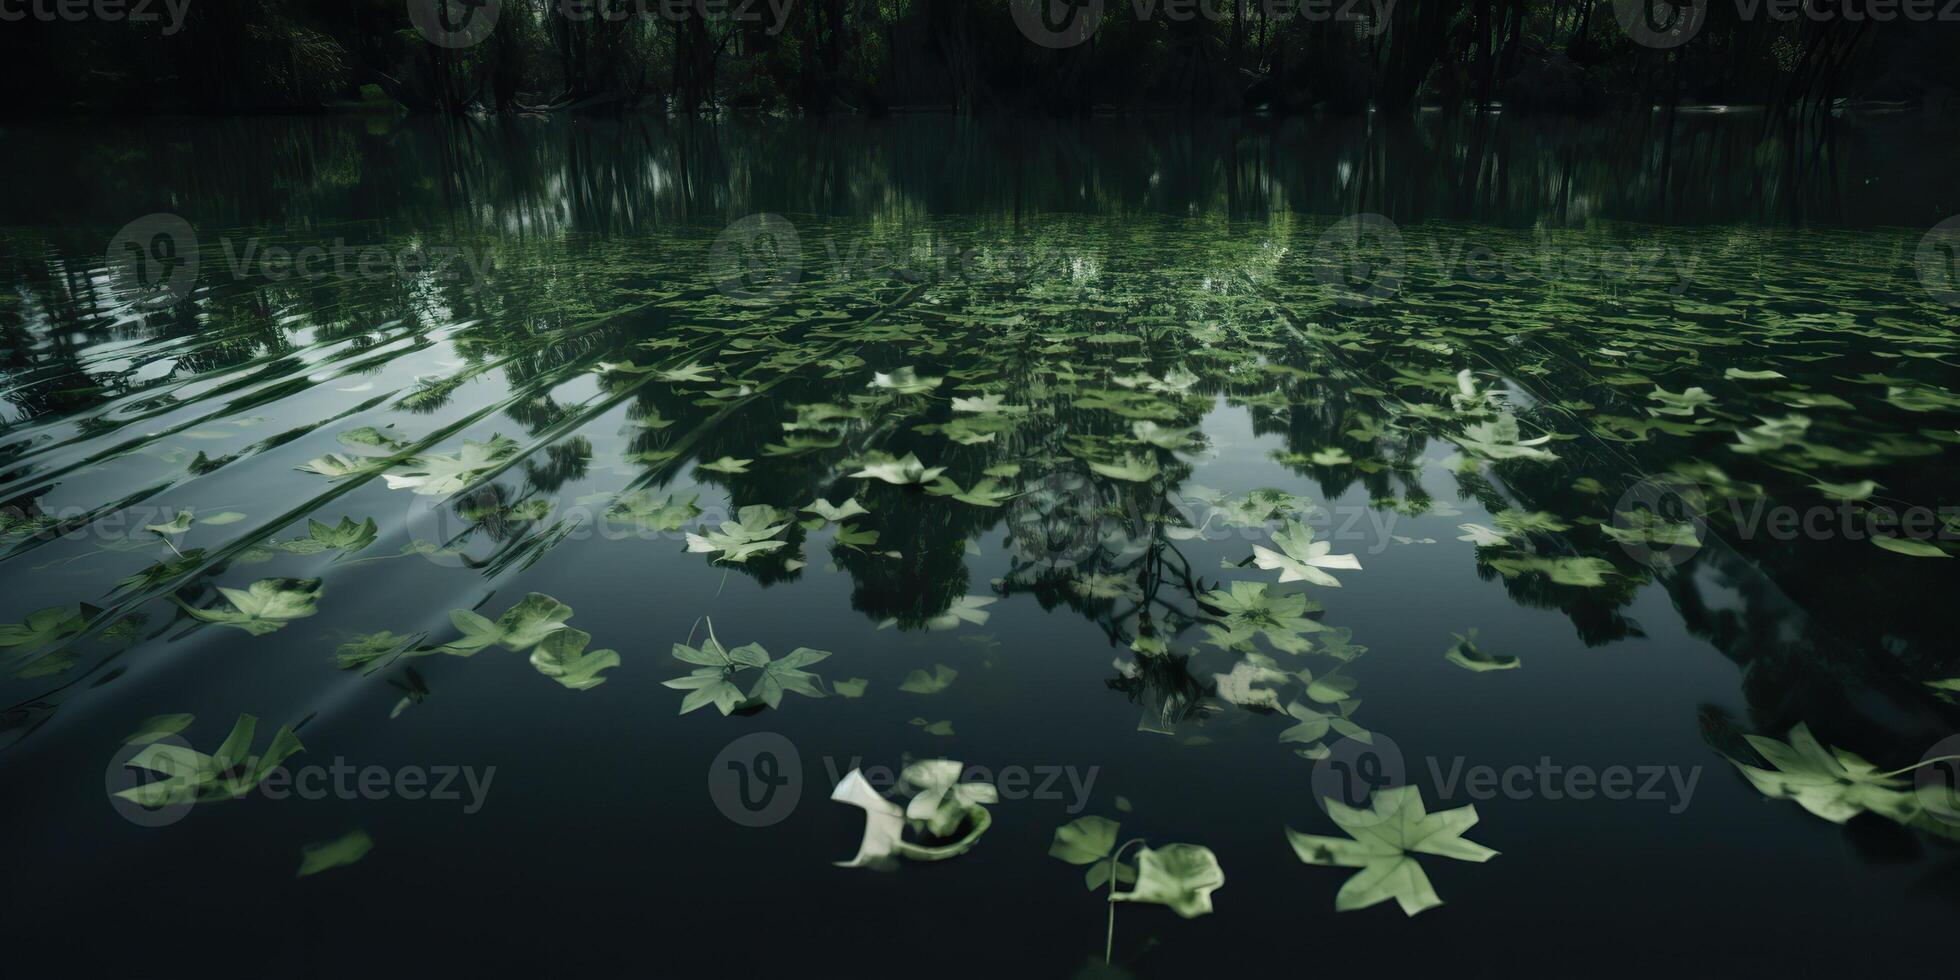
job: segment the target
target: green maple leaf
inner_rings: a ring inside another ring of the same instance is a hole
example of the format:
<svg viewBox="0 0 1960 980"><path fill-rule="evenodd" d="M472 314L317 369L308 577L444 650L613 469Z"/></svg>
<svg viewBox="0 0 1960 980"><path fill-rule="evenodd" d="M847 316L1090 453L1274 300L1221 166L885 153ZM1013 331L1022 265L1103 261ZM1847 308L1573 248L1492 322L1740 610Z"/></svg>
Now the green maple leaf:
<svg viewBox="0 0 1960 980"><path fill-rule="evenodd" d="M746 700L745 695L730 679L731 675L722 670L703 667L685 676L664 681L663 686L689 691L682 701L679 713L686 714L709 704L714 704L725 717Z"/></svg>
<svg viewBox="0 0 1960 980"><path fill-rule="evenodd" d="M515 652L528 649L563 627L573 613L570 607L547 595L539 593L529 593L494 622L470 610L457 609L450 612L450 620L464 636L437 649L444 653L460 656L469 656L498 642Z"/></svg>
<svg viewBox="0 0 1960 980"><path fill-rule="evenodd" d="M798 647L779 660L769 660L766 652L761 647L751 644L761 655L765 662L759 665L760 675L748 694L748 700L758 700L772 708L779 708L783 693L790 692L817 698L827 696L821 685L821 677L801 668L821 661L831 656L830 652Z"/></svg>
<svg viewBox="0 0 1960 980"><path fill-rule="evenodd" d="M82 632L86 627L91 607L78 605L47 607L31 612L21 623L0 625L0 648L8 649L13 657L22 657L67 637Z"/></svg>
<svg viewBox="0 0 1960 980"><path fill-rule="evenodd" d="M338 524L331 526L309 518L307 537L272 545L291 554L315 554L337 549L345 554L355 553L373 543L378 535L378 526L372 517L357 525L349 518L343 516Z"/></svg>
<svg viewBox="0 0 1960 980"><path fill-rule="evenodd" d="M657 497L646 491L637 491L620 497L606 510L609 518L631 521L643 529L663 531L678 530L701 513L696 503L698 495L688 495L684 498L675 493Z"/></svg>
<svg viewBox="0 0 1960 980"><path fill-rule="evenodd" d="M998 507L1019 494L1000 486L994 478L984 478L968 489L962 490L955 481L943 476L925 489L928 493L938 496L948 496L956 500L976 506L993 508Z"/></svg>
<svg viewBox="0 0 1960 980"><path fill-rule="evenodd" d="M1087 465L1095 473L1113 479L1131 482L1146 482L1158 476L1160 471L1155 459L1146 455L1126 454L1116 462L1087 461Z"/></svg>
<svg viewBox="0 0 1960 980"><path fill-rule="evenodd" d="M1552 437L1548 435L1521 441L1518 423L1510 413L1504 413L1495 421L1482 422L1467 427L1461 435L1448 435L1450 439L1466 450L1477 456L1495 461L1514 459L1557 460L1557 455L1547 450L1536 448L1550 441Z"/></svg>
<svg viewBox="0 0 1960 980"><path fill-rule="evenodd" d="M968 595L956 598L946 610L926 620L923 626L927 631L952 629L963 623L984 625L992 615L984 608L998 601L996 597ZM887 620L880 624L881 629L891 625L894 620Z"/></svg>
<svg viewBox="0 0 1960 980"><path fill-rule="evenodd" d="M218 591L230 602L231 609L198 609L178 601L188 614L200 621L242 629L254 635L263 635L282 628L290 621L315 615L321 591L320 579L271 578L259 580L243 590L219 587Z"/></svg>
<svg viewBox="0 0 1960 980"><path fill-rule="evenodd" d="M775 550L787 545L787 541L774 539L790 526L787 516L775 508L765 505L752 505L739 508L737 520L722 522L717 530L699 534L690 532L686 536L689 553L721 553L715 561L743 562L753 555Z"/></svg>
<svg viewBox="0 0 1960 980"><path fill-rule="evenodd" d="M1296 700L1288 704L1284 710L1296 723L1281 732L1277 739L1283 743L1305 743L1307 748L1295 751L1308 758L1322 758L1327 750L1320 743L1331 730L1343 736L1365 744L1372 744L1372 734L1350 719L1359 706L1361 701L1346 697L1343 691L1340 696L1320 702L1335 704L1335 713L1324 712Z"/></svg>
<svg viewBox="0 0 1960 980"><path fill-rule="evenodd" d="M1285 835L1303 863L1362 869L1343 884L1334 901L1337 911L1357 911L1394 898L1408 917L1443 903L1413 855L1424 854L1482 863L1498 852L1462 838L1462 834L1479 821L1473 805L1430 814L1425 812L1419 789L1411 785L1374 791L1367 811L1351 808L1331 798L1324 801L1328 814L1352 839L1300 834L1288 828Z"/></svg>
<svg viewBox="0 0 1960 980"><path fill-rule="evenodd" d="M837 523L854 516L866 515L870 513L853 497L845 500L842 504L834 505L820 498L811 504L802 508L802 512L816 514L823 522Z"/></svg>
<svg viewBox="0 0 1960 980"><path fill-rule="evenodd" d="M387 459L364 458L335 453L329 453L294 468L300 471L313 473L335 479L371 473L382 469L390 464Z"/></svg>
<svg viewBox="0 0 1960 980"><path fill-rule="evenodd" d="M397 470L383 475L389 489L410 489L418 495L448 496L466 488L484 474L496 468L516 453L518 446L516 441L494 434L489 442L465 441L461 450L454 454L421 454L402 464Z"/></svg>
<svg viewBox="0 0 1960 980"><path fill-rule="evenodd" d="M928 695L937 693L949 687L958 676L958 671L944 664L935 664L932 673L919 669L911 670L897 689L903 692Z"/></svg>
<svg viewBox="0 0 1960 980"><path fill-rule="evenodd" d="M1320 569L1360 570L1361 566L1356 555L1330 555L1332 542L1314 542L1312 528L1290 518L1272 539L1279 552L1258 546L1253 547L1255 564L1261 569L1282 571L1278 582L1305 581L1326 587L1340 587L1339 581Z"/></svg>
<svg viewBox="0 0 1960 980"><path fill-rule="evenodd" d="M606 678L599 676L600 671L620 665L619 653L612 650L584 651L590 640L590 634L574 628L565 627L551 632L536 646L530 657L531 664L542 674L573 690L588 690L605 682Z"/></svg>
<svg viewBox="0 0 1960 980"><path fill-rule="evenodd" d="M852 478L880 480L890 484L903 486L921 484L934 479L944 472L944 467L925 467L913 452L896 459L887 458L869 459L864 461L861 469L848 475Z"/></svg>
<svg viewBox="0 0 1960 980"><path fill-rule="evenodd" d="M1773 798L1792 800L1814 815L1839 825L1861 812L1872 811L1900 823L1908 823L1921 811L1910 780L1880 771L1870 762L1844 749L1826 749L1802 722L1790 729L1787 743L1755 734L1744 738L1774 769L1764 769L1735 760L1730 760L1759 792Z"/></svg>
<svg viewBox="0 0 1960 980"><path fill-rule="evenodd" d="M1224 616L1222 624L1205 626L1211 642L1228 649L1239 647L1261 634L1276 648L1285 652L1299 654L1311 650L1311 643L1301 634L1322 631L1324 627L1306 615L1315 610L1303 594L1273 594L1266 583L1235 581L1229 584L1229 590L1213 590L1202 597L1204 604L1217 610Z"/></svg>
<svg viewBox="0 0 1960 980"><path fill-rule="evenodd" d="M999 802L997 787L982 782L960 781L965 768L959 762L937 759L914 762L901 772L900 784L917 791L906 807L906 818L922 823L934 836L951 836L977 807Z"/></svg>
<svg viewBox="0 0 1960 980"><path fill-rule="evenodd" d="M727 650L715 636L709 623L709 636L698 649L679 642L672 646L673 657L698 666L690 674L663 682L668 688L690 691L684 698L679 713L684 714L713 703L724 716L745 704L761 704L778 709L785 691L819 698L827 696L819 676L802 668L829 658L829 652L799 647L779 660L773 660L762 646L752 643ZM760 671L746 696L736 682L741 670Z"/></svg>

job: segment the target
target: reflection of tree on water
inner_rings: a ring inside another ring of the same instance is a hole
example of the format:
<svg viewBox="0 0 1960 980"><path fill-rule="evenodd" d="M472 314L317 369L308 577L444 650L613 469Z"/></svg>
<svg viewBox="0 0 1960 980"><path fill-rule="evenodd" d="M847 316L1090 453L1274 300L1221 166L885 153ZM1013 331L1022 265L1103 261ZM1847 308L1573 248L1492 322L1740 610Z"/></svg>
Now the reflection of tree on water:
<svg viewBox="0 0 1960 980"><path fill-rule="evenodd" d="M1196 681L1154 658L1184 654L1187 630L1217 619L1198 602L1208 586L1165 532L1180 522L1169 496L1188 482L1190 452L1144 441L1134 423L1171 431L1200 425L1219 397L1246 409L1257 433L1282 439L1281 461L1332 499L1360 486L1376 507L1418 512L1437 506L1418 481L1426 459L1463 427L1457 374L1469 367L1481 387L1516 389L1507 403L1529 431L1573 435L1600 418L1649 419L1636 388L1550 358L1537 338L1554 327L1572 332L1574 349L1642 345L1619 363L1674 391L1708 370L1660 331L1634 338L1590 334L1582 310L1620 319L1637 302L1618 288L1545 300L1542 282L1481 295L1415 278L1401 305L1360 315L1321 305L1309 277L1281 257L1314 237L1289 217L1251 230L1169 221L1121 227L1063 219L1025 222L1014 243L1055 256L1074 279L976 263L962 276L914 283L890 270L817 270L782 307L733 309L702 285L650 298L620 284L643 272L602 247L574 239L512 249L513 269L565 253L591 262L540 290L521 274L495 280L488 292L349 284L331 292L280 284L149 315L151 340L203 325L219 327L198 371L249 367L285 375L258 404L301 392L304 362L271 311L332 296L360 311L335 317L322 336L354 339L397 317L402 339L426 343L425 322L483 319L440 329L466 363L391 406L416 419L455 407L466 384L499 373L507 387L492 407L536 442L497 479L494 505L469 497L451 504L496 547L478 561L493 575L524 566L562 539L564 528L527 509L613 464L637 472L635 486L668 486L699 462L747 458L746 471L694 475L726 492L731 508L762 503L793 513L811 502L858 498L870 512L851 523L880 535L875 545L831 545L830 558L853 579L853 605L874 621L923 626L974 590L965 545L1007 540L1010 566L996 590L1076 612L1140 656L1116 687L1172 714L1191 715ZM1952 670L1932 619L1905 608L1919 592L1815 562L1816 546L1780 549L1759 540L1657 576L1604 533L1628 477L1679 462L1684 446L1657 439L1608 453L1594 437L1554 443L1560 462L1499 461L1451 474L1459 495L1490 512L1549 512L1564 530L1523 529L1478 552L1478 572L1521 604L1562 611L1590 645L1640 634L1623 612L1643 584L1659 581L1694 628L1751 668L1745 693L1766 705L1759 729L1777 731L1799 716L1852 729L1866 720L1843 683L1885 692L1920 717L1942 717L1915 682ZM917 457L963 489L992 478L1013 495L997 508L962 503L930 489L847 476L874 454ZM711 567L768 584L799 579L813 533L792 524L777 551ZM913 224L901 214L862 230L891 251L967 243L972 229L952 222ZM618 404L632 425L622 459L596 458L584 427ZM1516 559L1589 559L1610 569L1599 585L1563 584ZM1734 478L1794 494L1802 486L1767 460L1719 456ZM871 380L909 366L944 383L930 392L894 395ZM1026 415L954 412L953 393L996 393ZM58 419L76 412L36 379L19 405ZM57 347L28 369L87 372L81 349ZM1944 468L1929 460L1920 474L1883 472L1887 486L1937 485ZM562 382L596 376L600 395L583 404L558 395ZM832 423L788 432L805 404L837 411ZM1157 475L1131 481L1093 471L1127 461L1150 464ZM1725 389L1734 416L1786 410ZM1687 443L1697 455L1714 455L1733 434L1726 417L1713 438ZM1838 643L1788 640L1796 623L1820 624ZM142 388L104 385L84 398L89 410ZM652 372L700 364L706 381L669 381ZM581 315L629 299L628 311L594 324ZM243 460L248 453L207 457L204 472ZM1708 597L1729 591L1749 597L1732 609ZM1857 431L1862 422L1819 422L1818 430Z"/></svg>

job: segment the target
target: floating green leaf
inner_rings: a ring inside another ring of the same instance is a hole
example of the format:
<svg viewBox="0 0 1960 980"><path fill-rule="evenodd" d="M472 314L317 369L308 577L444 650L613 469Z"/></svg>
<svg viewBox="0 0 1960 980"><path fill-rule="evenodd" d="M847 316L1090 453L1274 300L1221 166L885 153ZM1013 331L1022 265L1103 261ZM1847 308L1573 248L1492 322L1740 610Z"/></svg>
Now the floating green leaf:
<svg viewBox="0 0 1960 980"><path fill-rule="evenodd" d="M168 714L151 717L138 726L137 730L125 739L125 744L141 746L150 744L163 738L177 734L194 722L195 716L191 714Z"/></svg>
<svg viewBox="0 0 1960 980"><path fill-rule="evenodd" d="M1314 542L1312 528L1293 520L1288 520L1272 540L1279 552L1258 546L1253 547L1254 563L1261 569L1282 571L1278 582L1305 581L1325 587L1340 587L1340 582L1320 569L1360 570L1361 566L1356 555L1330 555L1332 542Z"/></svg>
<svg viewBox="0 0 1960 980"><path fill-rule="evenodd" d="M1408 917L1442 904L1414 855L1425 854L1482 863L1498 853L1460 836L1478 821L1474 805L1426 814L1420 792L1414 785L1375 790L1367 810L1357 810L1330 798L1323 802L1330 817L1351 839L1301 834L1287 828L1286 837L1300 859L1308 864L1360 868L1341 888L1334 899L1337 911L1359 910L1393 898Z"/></svg>
<svg viewBox="0 0 1960 980"><path fill-rule="evenodd" d="M621 656L613 650L584 651L590 640L590 634L574 628L566 627L548 633L530 654L530 662L540 673L573 690L588 690L605 682L606 678L599 676L601 671L619 665Z"/></svg>
<svg viewBox="0 0 1960 980"><path fill-rule="evenodd" d="M1137 902L1166 905L1183 918L1194 918L1212 912L1211 894L1224 884L1225 878L1222 868L1211 850L1203 846L1188 844L1170 844L1159 848L1142 847L1136 855L1136 883L1131 891L1113 893L1111 901Z"/></svg>
<svg viewBox="0 0 1960 980"><path fill-rule="evenodd" d="M186 613L203 622L238 628L254 635L262 635L278 630L292 621L314 615L321 592L321 580L276 578L256 581L244 590L220 587L218 591L231 605L230 609L201 609L179 602Z"/></svg>
<svg viewBox="0 0 1960 980"><path fill-rule="evenodd" d="M461 450L454 454L425 454L414 457L383 476L390 489L410 489L418 495L447 496L463 490L482 476L501 465L517 453L518 443L499 435L493 435L489 442L465 441Z"/></svg>
<svg viewBox="0 0 1960 980"><path fill-rule="evenodd" d="M509 649L520 652L529 649L563 627L573 613L570 607L547 595L532 592L508 609L495 622L470 610L451 610L450 620L464 636L438 648L441 653L467 657L498 642Z"/></svg>
<svg viewBox="0 0 1960 980"><path fill-rule="evenodd" d="M309 844L302 847L302 860L295 877L304 877L357 862L371 850L373 842L365 830L357 829L331 841Z"/></svg>
<svg viewBox="0 0 1960 980"><path fill-rule="evenodd" d="M911 670L897 689L903 692L921 694L934 694L944 690L951 685L958 675L958 671L944 664L935 664L931 673L918 669Z"/></svg>
<svg viewBox="0 0 1960 980"><path fill-rule="evenodd" d="M118 791L115 795L149 808L242 797L261 782L288 757L305 749L289 727L278 728L262 755L249 754L259 719L242 713L222 745L211 756L192 751L174 740L149 742L124 764L128 767L149 771L163 777Z"/></svg>
<svg viewBox="0 0 1960 980"><path fill-rule="evenodd" d="M742 562L755 555L770 552L786 546L788 542L776 538L790 526L787 516L777 509L766 505L749 505L739 509L736 521L723 521L717 530L686 534L687 550L691 553L720 553L715 561Z"/></svg>
<svg viewBox="0 0 1960 980"><path fill-rule="evenodd" d="M1446 660L1467 670L1478 672L1513 669L1521 666L1520 660L1513 656L1489 654L1477 648L1475 641L1478 630L1471 628L1462 634L1452 633L1457 642L1446 650Z"/></svg>

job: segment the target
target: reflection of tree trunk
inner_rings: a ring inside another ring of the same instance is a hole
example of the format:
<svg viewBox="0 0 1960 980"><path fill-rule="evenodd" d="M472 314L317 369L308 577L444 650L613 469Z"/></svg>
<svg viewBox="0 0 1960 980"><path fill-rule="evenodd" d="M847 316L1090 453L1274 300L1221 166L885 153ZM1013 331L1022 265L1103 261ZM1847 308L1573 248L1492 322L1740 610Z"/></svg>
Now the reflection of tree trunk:
<svg viewBox="0 0 1960 980"><path fill-rule="evenodd" d="M701 17L688 17L677 33L675 60L674 108L689 115L699 112L702 106L712 104L714 97L714 69L720 50L708 33ZM724 44L730 35L724 35Z"/></svg>
<svg viewBox="0 0 1960 980"><path fill-rule="evenodd" d="M1439 0L1407 0L1395 7L1392 17L1386 59L1377 82L1374 99L1377 109L1385 113L1406 114L1413 109L1416 97L1442 53L1446 42L1444 30L1448 23L1452 8Z"/></svg>
<svg viewBox="0 0 1960 980"><path fill-rule="evenodd" d="M967 7L963 0L942 0L931 5L929 13L934 36L946 65L956 111L962 114L972 114L977 107L979 82L976 57Z"/></svg>

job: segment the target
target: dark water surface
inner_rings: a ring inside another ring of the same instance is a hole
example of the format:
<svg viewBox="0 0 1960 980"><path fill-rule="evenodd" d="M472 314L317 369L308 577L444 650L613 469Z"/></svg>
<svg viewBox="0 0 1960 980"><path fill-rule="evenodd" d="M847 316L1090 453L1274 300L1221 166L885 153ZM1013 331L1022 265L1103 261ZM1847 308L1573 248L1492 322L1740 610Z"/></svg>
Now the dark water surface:
<svg viewBox="0 0 1960 980"><path fill-rule="evenodd" d="M1226 877L1197 918L1145 901L1117 905L1112 960L1133 976L1449 971L1782 976L1942 967L1960 888L1952 766L1954 709L1955 443L1960 442L1951 239L1921 237L1960 207L1956 133L1908 116L1844 122L1820 141L1763 137L1762 119L1739 114L1611 123L1372 121L1215 126L1169 120L664 124L519 120L461 128L376 117L7 129L0 152L40 174L0 191L0 785L8 962L149 975L546 974L1069 975L1104 954L1107 903L1050 846L1071 820L1107 817L1159 859L1207 847ZM1413 785L1430 813L1473 805L1485 861L1418 856L1439 908L1335 910L1377 874L1420 897L1408 868L1305 864L1286 833L1343 837L1320 798L1396 798ZM851 869L868 811L826 799L854 765L903 806L892 773L927 758L956 759L1000 801L944 804L952 829L905 840L968 853ZM356 861L298 877L302 849L360 831L373 846ZM240 714L260 720L250 745L226 740ZM738 661L725 688L710 635Z"/></svg>

